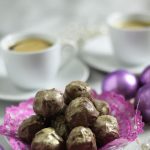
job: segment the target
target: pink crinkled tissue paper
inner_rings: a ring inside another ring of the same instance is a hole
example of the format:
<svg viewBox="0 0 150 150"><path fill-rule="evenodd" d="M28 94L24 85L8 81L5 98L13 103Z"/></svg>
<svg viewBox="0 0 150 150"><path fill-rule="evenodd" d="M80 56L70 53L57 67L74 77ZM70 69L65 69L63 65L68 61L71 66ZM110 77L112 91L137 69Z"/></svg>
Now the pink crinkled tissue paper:
<svg viewBox="0 0 150 150"><path fill-rule="evenodd" d="M116 150L127 145L130 142L134 141L137 137L137 136L143 132L144 123L142 122L142 118L139 111L135 110L134 111L134 106L124 99L124 97L115 93L111 92L101 93L103 94L97 94L94 90L93 93L94 98L101 100L104 100L109 103L111 110L111 115L115 116L117 118L119 125L119 131L120 135L119 139L117 139L111 142L100 148L97 149L100 150ZM29 150L31 145L27 145L23 143L18 139L17 135L17 131L19 126L23 120L34 114L32 107L33 102L33 98L30 99L20 103L18 106L13 106L6 108L5 116L4 117L4 121L3 125L0 126L0 134L6 136L13 150Z"/></svg>

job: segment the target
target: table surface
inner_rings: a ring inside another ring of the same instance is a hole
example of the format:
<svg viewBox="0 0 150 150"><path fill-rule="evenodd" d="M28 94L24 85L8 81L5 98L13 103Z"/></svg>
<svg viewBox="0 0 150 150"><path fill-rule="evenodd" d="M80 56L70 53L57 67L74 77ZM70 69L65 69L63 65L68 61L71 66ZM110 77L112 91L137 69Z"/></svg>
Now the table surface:
<svg viewBox="0 0 150 150"><path fill-rule="evenodd" d="M95 89L99 92L100 92L101 88L101 82L105 74L99 71L92 69L91 70L91 74L88 81L87 81L91 86L91 87ZM147 141L149 138L150 140L150 126L146 126L145 128L145 132L138 137L138 141L139 143L143 143ZM2 123L4 113L5 109L5 107L12 105L17 104L17 103L10 102L0 101L0 123ZM137 143L137 141L134 142L128 145L125 149L126 150L136 150L140 149L137 147L139 147ZM4 146L5 150L9 150L11 149L5 140L4 137L0 136L0 144Z"/></svg>

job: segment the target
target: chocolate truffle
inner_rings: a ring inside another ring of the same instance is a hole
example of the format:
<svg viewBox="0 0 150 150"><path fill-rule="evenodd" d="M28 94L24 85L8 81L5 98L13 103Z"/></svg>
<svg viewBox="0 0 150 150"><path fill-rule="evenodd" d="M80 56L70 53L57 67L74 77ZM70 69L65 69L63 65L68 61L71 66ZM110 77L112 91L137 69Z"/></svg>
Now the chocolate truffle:
<svg viewBox="0 0 150 150"><path fill-rule="evenodd" d="M59 116L57 116L54 121L53 119L51 122L51 128L52 126L55 130L59 135L60 136L64 138L62 139L66 139L68 135L68 131L69 133L68 128L65 122L65 116L61 115Z"/></svg>
<svg viewBox="0 0 150 150"><path fill-rule="evenodd" d="M53 128L47 128L43 129L36 134L35 137L32 142L31 146L31 150L64 150L64 143L63 139L59 136Z"/></svg>
<svg viewBox="0 0 150 150"><path fill-rule="evenodd" d="M37 92L36 97L35 95L35 100L33 106L33 110L34 108L35 113L45 117L49 117L48 118L53 116L57 114L58 112L62 111L63 108L65 104L64 105L64 101L63 94L59 91L58 91L55 89L51 89L49 90L45 90Z"/></svg>
<svg viewBox="0 0 150 150"><path fill-rule="evenodd" d="M96 109L93 104L88 98L84 97L79 97L77 98L72 101L71 102L68 106L66 110L65 117L66 117L66 121L71 129L78 126L83 126L87 127L92 126L92 125L95 121L99 115L99 113Z"/></svg>
<svg viewBox="0 0 150 150"><path fill-rule="evenodd" d="M81 81L74 81L70 83L66 86L64 94L65 102L67 104L68 104L74 99L78 97L86 97L90 99L91 99L91 90L90 86L86 83Z"/></svg>
<svg viewBox="0 0 150 150"><path fill-rule="evenodd" d="M65 104L63 108L58 115L65 115L65 112L68 105Z"/></svg>
<svg viewBox="0 0 150 150"><path fill-rule="evenodd" d="M97 150L96 141L95 137L91 130L91 129L80 126L75 128L70 132L70 133L67 140L67 150Z"/></svg>
<svg viewBox="0 0 150 150"><path fill-rule="evenodd" d="M21 140L26 143L30 144L36 133L45 127L44 120L43 118L39 116L34 115L30 117L29 118L24 120L19 127L18 131L18 135Z"/></svg>
<svg viewBox="0 0 150 150"><path fill-rule="evenodd" d="M110 142L119 137L119 129L117 119L115 117L108 115L102 115L104 116L99 116L94 124L93 129L94 132L97 140L98 144L103 145L108 143L109 142Z"/></svg>
<svg viewBox="0 0 150 150"><path fill-rule="evenodd" d="M108 103L102 100L93 99L95 100L92 101L94 105L97 110L98 112L99 110L100 115L108 115L110 112L110 108Z"/></svg>

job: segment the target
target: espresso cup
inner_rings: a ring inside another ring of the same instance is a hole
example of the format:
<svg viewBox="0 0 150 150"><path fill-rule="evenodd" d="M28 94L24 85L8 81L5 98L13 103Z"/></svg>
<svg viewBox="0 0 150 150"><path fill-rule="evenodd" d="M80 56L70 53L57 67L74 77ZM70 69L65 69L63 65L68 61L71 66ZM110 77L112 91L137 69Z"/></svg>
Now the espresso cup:
<svg viewBox="0 0 150 150"><path fill-rule="evenodd" d="M129 14L114 13L108 17L107 24L108 24L109 32L112 43L112 45L116 59L118 59L122 64L131 66L147 64L149 62L150 56L150 26L144 26L138 27L138 23L136 26L136 23L133 25L129 24L133 27L127 26L129 27L118 26L118 24L122 24L126 22L147 22L149 25L150 23L150 15L146 14L142 14L134 13L135 14L127 13ZM135 28L134 26L135 24Z"/></svg>
<svg viewBox="0 0 150 150"><path fill-rule="evenodd" d="M19 87L27 89L34 89L45 88L50 86L51 82L62 67L64 67L68 62L72 60L76 53L76 49L74 44L68 41L63 43L56 39L56 38L48 36L49 35L34 33L31 34L27 33L18 33L20 34L15 34L9 35L3 38L1 41L0 45L2 54L5 64L8 75L10 79L13 83ZM11 50L10 47L18 42L22 40L28 39L29 38L39 38L50 42L54 44L53 45L41 51L27 52L19 52Z"/></svg>

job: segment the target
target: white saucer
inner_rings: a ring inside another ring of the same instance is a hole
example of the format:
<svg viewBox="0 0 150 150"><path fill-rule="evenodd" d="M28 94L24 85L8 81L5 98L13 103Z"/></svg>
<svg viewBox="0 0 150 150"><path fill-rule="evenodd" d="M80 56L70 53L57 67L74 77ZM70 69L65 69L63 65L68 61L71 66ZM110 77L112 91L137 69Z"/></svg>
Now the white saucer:
<svg viewBox="0 0 150 150"><path fill-rule="evenodd" d="M111 72L120 69L125 69L133 73L137 74L141 73L146 66L147 66L146 64L141 66L125 66L118 62L118 61L115 57L113 52L110 40L108 36L108 34L102 34L98 36L90 39L85 42L82 47L80 52L81 54L81 58L90 66L96 69L106 72Z"/></svg>
<svg viewBox="0 0 150 150"><path fill-rule="evenodd" d="M49 88L53 88L54 87L59 89L62 90L64 89L65 85L74 80L80 80L85 81L88 79L89 75L89 68L78 59L76 57L75 59L71 61L68 65L61 70L56 77L56 79L50 84ZM1 100L10 101L21 101L29 98L35 95L36 91L28 91L21 89L18 88L14 86L8 78L2 59L0 57L0 98Z"/></svg>

